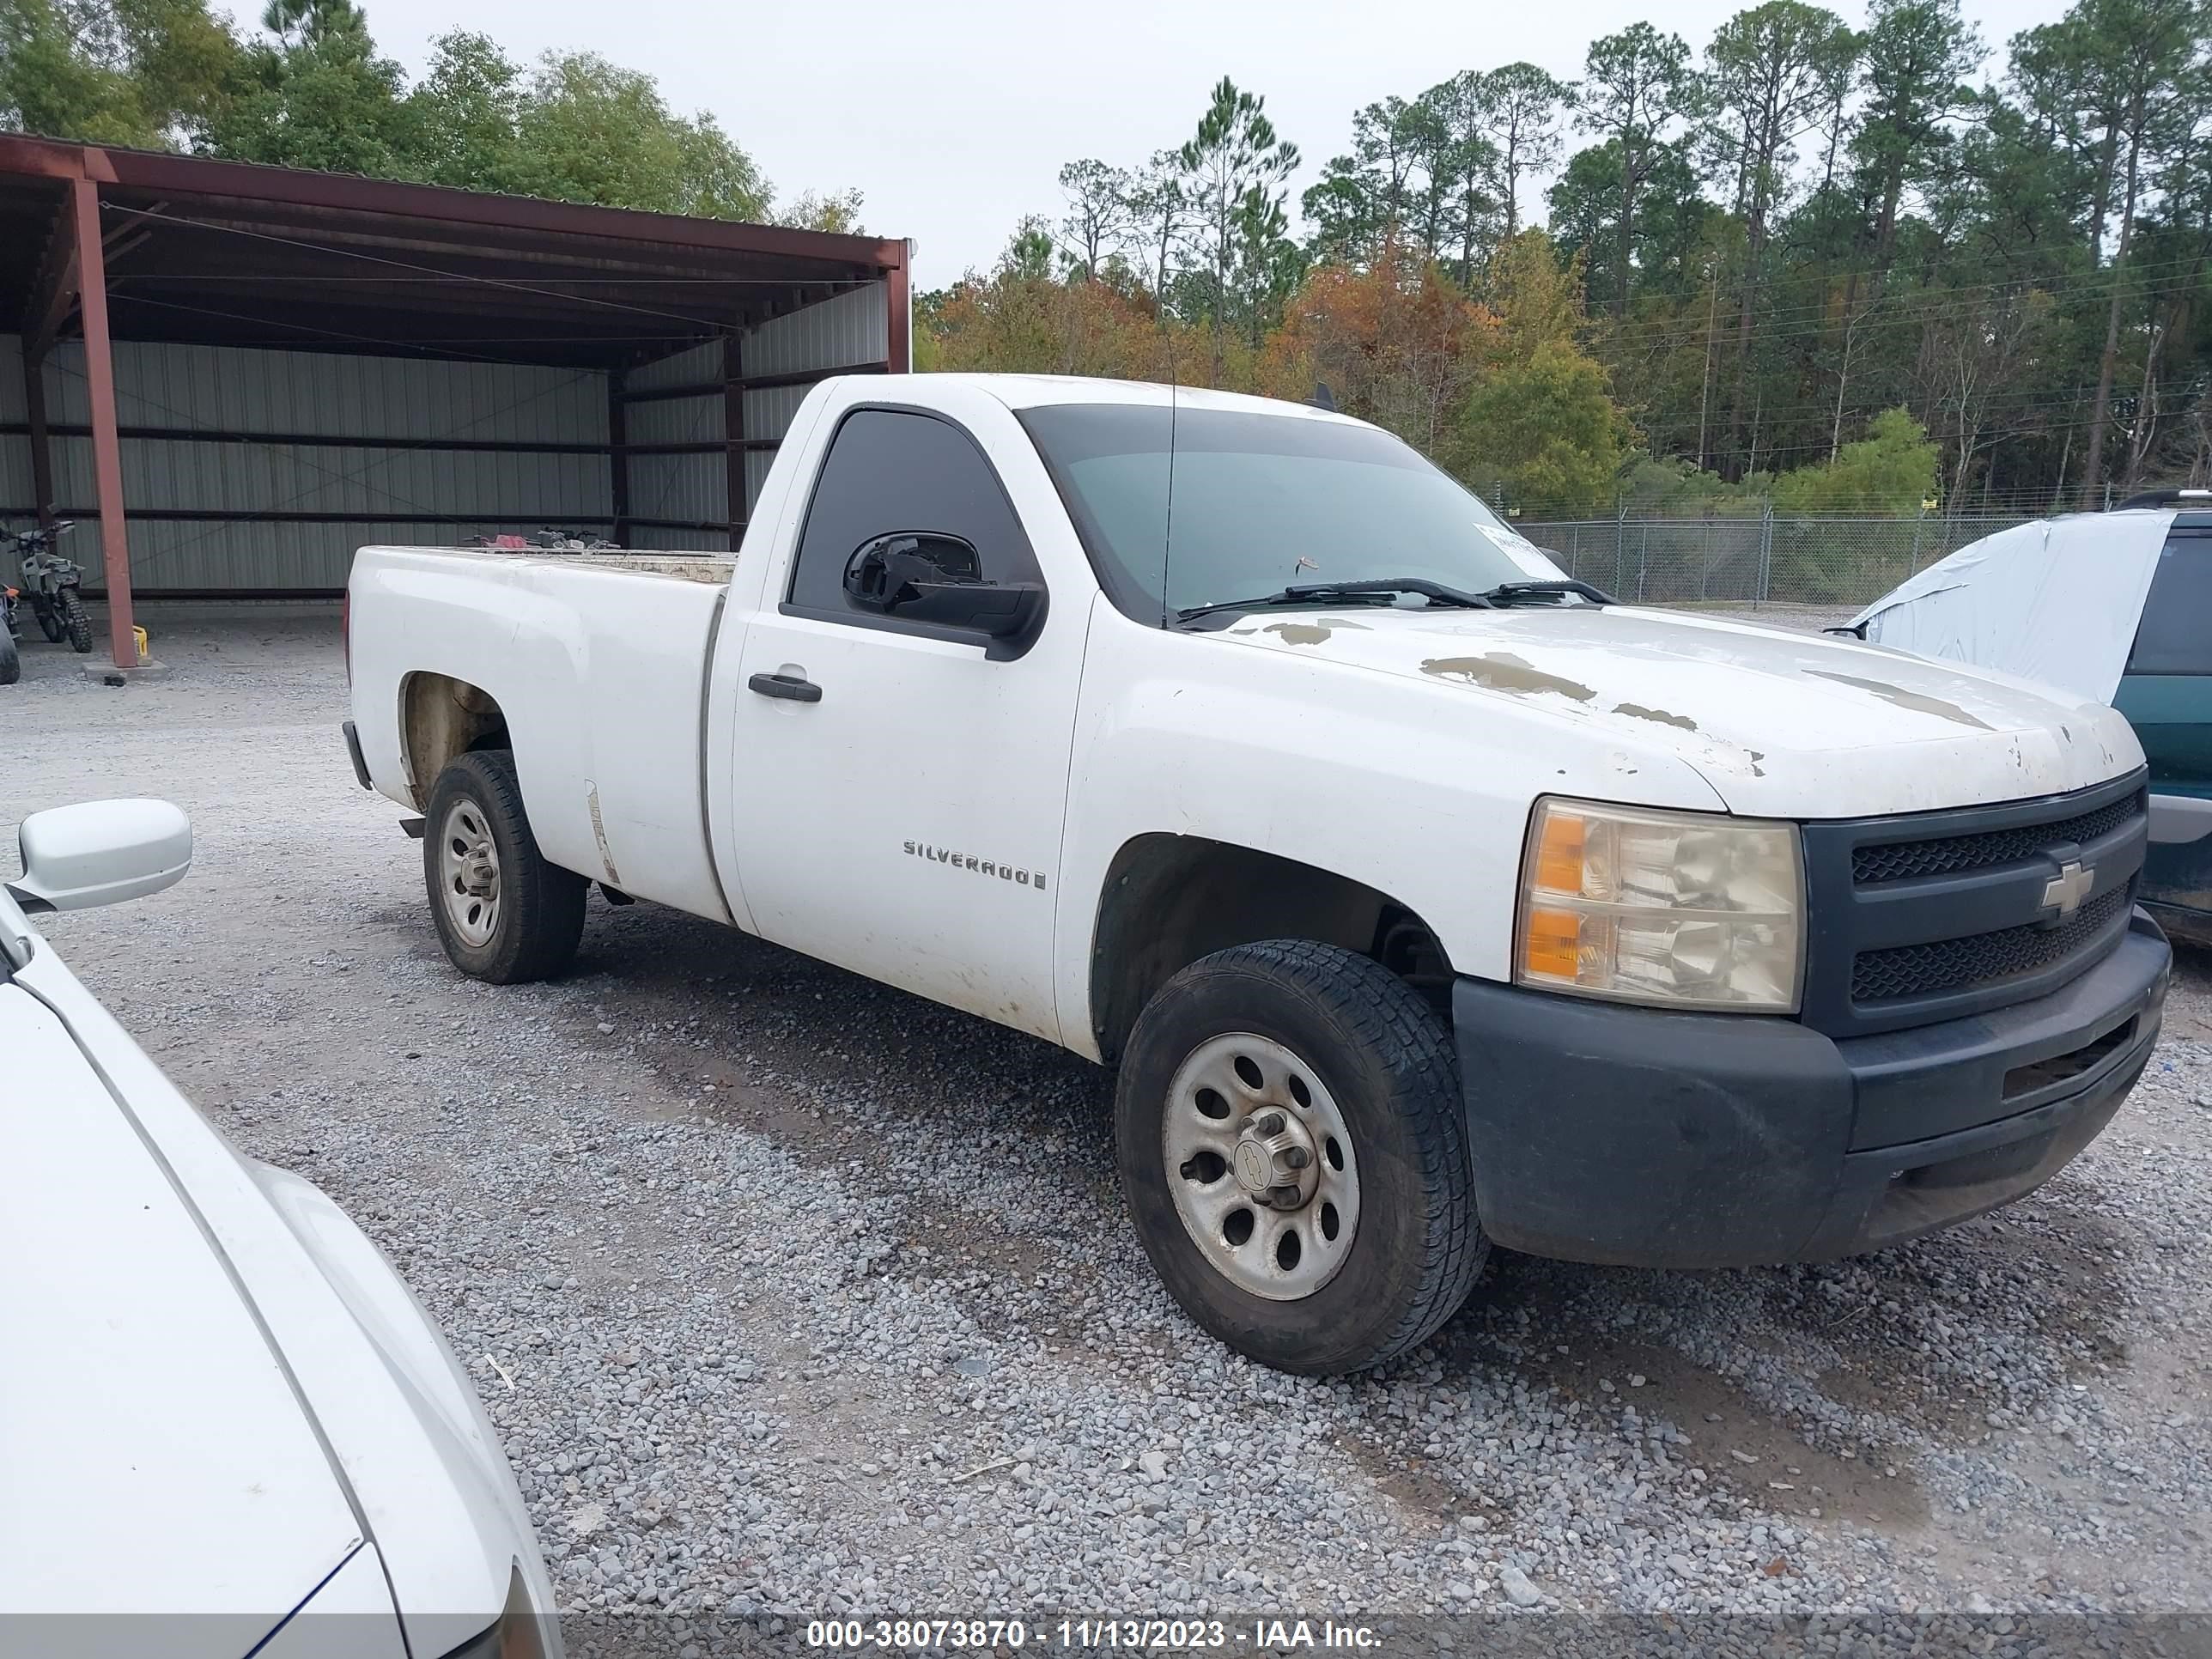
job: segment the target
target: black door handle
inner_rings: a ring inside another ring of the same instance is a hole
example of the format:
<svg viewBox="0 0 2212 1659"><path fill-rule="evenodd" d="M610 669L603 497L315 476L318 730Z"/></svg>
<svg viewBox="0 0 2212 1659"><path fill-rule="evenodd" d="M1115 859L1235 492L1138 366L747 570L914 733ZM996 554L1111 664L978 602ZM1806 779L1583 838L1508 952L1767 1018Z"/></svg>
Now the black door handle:
<svg viewBox="0 0 2212 1659"><path fill-rule="evenodd" d="M818 685L800 676L764 672L752 675L748 681L749 690L769 697L806 702L816 702L821 701L822 690Z"/></svg>

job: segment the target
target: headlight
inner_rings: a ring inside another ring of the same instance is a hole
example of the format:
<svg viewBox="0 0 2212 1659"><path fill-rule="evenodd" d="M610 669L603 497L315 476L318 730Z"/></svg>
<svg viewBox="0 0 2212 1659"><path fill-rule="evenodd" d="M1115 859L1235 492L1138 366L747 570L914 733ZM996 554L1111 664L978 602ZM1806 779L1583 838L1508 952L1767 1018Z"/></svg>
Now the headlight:
<svg viewBox="0 0 2212 1659"><path fill-rule="evenodd" d="M1514 978L1520 984L1593 996L1674 1006L1790 1012L1798 1007L1802 956L1804 890L1799 831L1792 823L1545 799L1534 809L1524 857L1517 920Z"/></svg>

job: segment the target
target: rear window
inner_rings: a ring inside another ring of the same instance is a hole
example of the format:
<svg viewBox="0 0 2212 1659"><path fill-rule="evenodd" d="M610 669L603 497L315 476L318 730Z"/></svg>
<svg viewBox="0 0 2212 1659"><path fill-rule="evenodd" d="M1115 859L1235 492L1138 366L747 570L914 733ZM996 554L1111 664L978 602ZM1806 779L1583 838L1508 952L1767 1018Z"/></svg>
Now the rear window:
<svg viewBox="0 0 2212 1659"><path fill-rule="evenodd" d="M2161 551L2126 672L2146 675L2212 675L2212 532L2185 529L2171 534Z"/></svg>

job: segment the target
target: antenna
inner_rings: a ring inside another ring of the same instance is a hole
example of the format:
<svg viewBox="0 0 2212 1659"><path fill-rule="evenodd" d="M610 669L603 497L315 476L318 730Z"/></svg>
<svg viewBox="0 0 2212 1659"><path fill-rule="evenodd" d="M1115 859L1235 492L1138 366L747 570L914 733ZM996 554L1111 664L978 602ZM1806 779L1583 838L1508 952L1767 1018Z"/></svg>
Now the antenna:
<svg viewBox="0 0 2212 1659"><path fill-rule="evenodd" d="M1176 422L1179 402L1179 386L1174 356L1173 337L1168 331L1164 307L1159 311L1163 341L1165 345L1170 392L1170 436L1164 512L1160 627L1166 629L1169 620L1169 584L1172 544L1172 520L1176 442Z"/></svg>

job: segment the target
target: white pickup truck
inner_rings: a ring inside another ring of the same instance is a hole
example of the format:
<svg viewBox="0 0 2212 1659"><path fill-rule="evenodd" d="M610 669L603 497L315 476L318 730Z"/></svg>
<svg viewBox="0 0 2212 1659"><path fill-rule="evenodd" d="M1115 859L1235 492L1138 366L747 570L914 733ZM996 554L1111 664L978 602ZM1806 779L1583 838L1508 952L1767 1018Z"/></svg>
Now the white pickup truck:
<svg viewBox="0 0 2212 1659"><path fill-rule="evenodd" d="M1220 394L1069 379L943 375L825 380L804 402L763 486L737 558L362 549L349 579L350 744L361 781L418 811L432 919L459 968L495 982L557 974L577 947L588 885L701 915L1117 1066L1117 1161L1138 1235L1170 1291L1208 1331L1270 1365L1325 1374L1377 1364L1427 1337L1467 1296L1490 1244L1589 1261L1692 1267L1829 1259L1899 1242L2018 1197L2066 1164L2118 1110L2155 1042L2170 964L2166 940L2132 903L2146 842L2143 757L2119 715L2013 679L1730 621L1624 607L1572 582L1467 492L1388 434L1323 410Z"/></svg>

